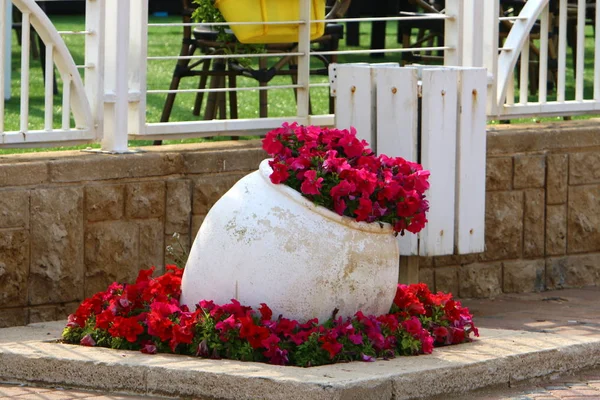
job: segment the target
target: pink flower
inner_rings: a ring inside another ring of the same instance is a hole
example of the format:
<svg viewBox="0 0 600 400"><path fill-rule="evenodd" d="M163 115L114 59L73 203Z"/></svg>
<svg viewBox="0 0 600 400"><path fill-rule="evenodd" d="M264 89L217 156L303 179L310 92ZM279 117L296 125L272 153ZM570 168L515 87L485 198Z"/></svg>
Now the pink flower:
<svg viewBox="0 0 600 400"><path fill-rule="evenodd" d="M372 203L369 199L365 198L360 198L359 201L359 206L355 212L357 222L358 221L364 221L368 220L372 211Z"/></svg>
<svg viewBox="0 0 600 400"><path fill-rule="evenodd" d="M270 176L270 179L273 184L279 184L285 182L289 177L288 167L285 164L271 162L269 163L273 170L273 172Z"/></svg>
<svg viewBox="0 0 600 400"><path fill-rule="evenodd" d="M96 345L96 343L94 339L92 338L91 334L87 334L81 339L80 344L84 346L92 347Z"/></svg>

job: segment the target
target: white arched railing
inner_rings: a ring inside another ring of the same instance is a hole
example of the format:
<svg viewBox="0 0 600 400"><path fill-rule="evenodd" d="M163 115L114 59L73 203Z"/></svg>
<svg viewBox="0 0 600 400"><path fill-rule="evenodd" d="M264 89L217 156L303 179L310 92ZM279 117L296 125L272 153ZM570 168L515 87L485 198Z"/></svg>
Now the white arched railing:
<svg viewBox="0 0 600 400"><path fill-rule="evenodd" d="M70 52L60 34L44 12L33 0L12 0L13 4L22 12L21 39L21 76L19 130L4 132L4 100L0 101L0 145L22 144L52 142L76 142L94 140L96 136L94 118L92 111L81 76ZM38 130L29 130L30 91L29 68L31 37L32 26L46 46L46 58L40 62L45 63L44 112L44 129ZM54 66L60 75L62 82L62 120L60 128L54 128L54 103L53 86ZM6 22L4 13L6 0L0 0L0 21ZM6 40L5 33L0 33L0 49L4 48L4 44ZM0 89L11 82L4 82L4 76L0 74ZM73 118L75 126L71 127L71 114ZM85 65L84 68L94 68L94 65ZM87 31L80 34L93 34Z"/></svg>

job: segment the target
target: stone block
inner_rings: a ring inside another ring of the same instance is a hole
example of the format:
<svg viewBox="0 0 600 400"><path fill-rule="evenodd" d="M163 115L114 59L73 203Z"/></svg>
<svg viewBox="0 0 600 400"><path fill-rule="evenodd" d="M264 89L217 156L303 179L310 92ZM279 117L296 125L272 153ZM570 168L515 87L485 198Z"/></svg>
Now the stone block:
<svg viewBox="0 0 600 400"><path fill-rule="evenodd" d="M544 255L545 247L545 191L542 189L525 190L524 217L524 231L523 254L526 257L536 257Z"/></svg>
<svg viewBox="0 0 600 400"><path fill-rule="evenodd" d="M567 243L567 207L564 205L549 205L546 209L547 214L546 217L546 255L562 255L566 253Z"/></svg>
<svg viewBox="0 0 600 400"><path fill-rule="evenodd" d="M512 188L513 166L513 161L511 157L503 157L499 158L488 158L486 164L486 191L501 190L509 190Z"/></svg>
<svg viewBox="0 0 600 400"><path fill-rule="evenodd" d="M124 282L133 282L137 276L138 270L138 264L140 228L137 223L124 221L108 221L88 225L85 237L85 263L86 267L85 278L85 297L89 297L97 292L105 290L113 281Z"/></svg>
<svg viewBox="0 0 600 400"><path fill-rule="evenodd" d="M163 221L156 219L158 220L147 220L139 222L139 269L146 269L155 266L158 272L164 272L164 257L165 245L163 240L164 236Z"/></svg>
<svg viewBox="0 0 600 400"><path fill-rule="evenodd" d="M554 289L600 285L600 253L595 253L591 254L576 255L554 258L548 258L546 261L546 285L549 290Z"/></svg>
<svg viewBox="0 0 600 400"><path fill-rule="evenodd" d="M246 174L233 173L235 174L224 174L204 176L194 179L193 198L193 215L203 215L207 214L209 210L238 180L242 178Z"/></svg>
<svg viewBox="0 0 600 400"><path fill-rule="evenodd" d="M474 254L469 254L438 256L432 257L433 261L433 264L436 268L441 267L461 265L473 263L481 261L482 257L482 253L472 253Z"/></svg>
<svg viewBox="0 0 600 400"><path fill-rule="evenodd" d="M514 160L514 189L531 188L540 188L545 186L546 171L545 156L541 155L534 156L516 156Z"/></svg>
<svg viewBox="0 0 600 400"><path fill-rule="evenodd" d="M165 233L168 234L178 233L183 234L188 234L190 230L191 208L192 199L191 182L190 180L179 180L175 181L167 181L167 189Z"/></svg>
<svg viewBox="0 0 600 400"><path fill-rule="evenodd" d="M547 204L561 204L566 203L567 199L568 175L568 155L564 154L556 154L547 156L547 190L546 197Z"/></svg>
<svg viewBox="0 0 600 400"><path fill-rule="evenodd" d="M486 251L482 257L486 260L490 260L520 258L522 251L523 217L523 193L518 191L512 191L510 192L493 192L487 193L486 200L486 210L485 233Z"/></svg>
<svg viewBox="0 0 600 400"><path fill-rule="evenodd" d="M28 228L29 224L29 198L30 192L27 190L12 191L4 191L0 192L0 228Z"/></svg>
<svg viewBox="0 0 600 400"><path fill-rule="evenodd" d="M18 162L16 163L3 163L0 167L0 187L35 185L48 182L49 178L48 167L45 162Z"/></svg>
<svg viewBox="0 0 600 400"><path fill-rule="evenodd" d="M459 272L459 296L463 298L489 298L498 295L502 292L502 266L500 262L487 264L478 263L461 266L458 270Z"/></svg>
<svg viewBox="0 0 600 400"><path fill-rule="evenodd" d="M30 251L29 234L26 230L0 230L0 307L21 306L27 305L27 292L28 288ZM3 312L4 311L0 311L0 316Z"/></svg>
<svg viewBox="0 0 600 400"><path fill-rule="evenodd" d="M86 195L85 204L86 216L86 220L92 222L121 219L124 213L124 185L92 185L85 188Z"/></svg>
<svg viewBox="0 0 600 400"><path fill-rule="evenodd" d="M246 171L247 173L257 170L260 162L269 156L260 148L244 148L246 149L222 150L184 153L184 158L185 172L189 174L198 174L217 173L239 171Z"/></svg>
<svg viewBox="0 0 600 400"><path fill-rule="evenodd" d="M83 255L83 188L69 188L37 189L31 193L31 265L29 282L29 305L35 305L73 301L82 298L83 290L83 272L84 268Z"/></svg>
<svg viewBox="0 0 600 400"><path fill-rule="evenodd" d="M59 306L53 305L45 306L29 307L29 323L36 323L50 321L55 321L59 319L59 315L58 310Z"/></svg>
<svg viewBox="0 0 600 400"><path fill-rule="evenodd" d="M459 292L459 282L458 278L459 266L450 266L452 267L435 268L435 290L453 294L457 295Z"/></svg>
<svg viewBox="0 0 600 400"><path fill-rule="evenodd" d="M105 155L101 158L94 155L88 155L55 160L49 163L50 179L54 182L70 182L93 181L172 175L183 172L183 160L181 155L173 153L146 153L144 154L131 154Z"/></svg>
<svg viewBox="0 0 600 400"><path fill-rule="evenodd" d="M133 183L126 186L126 217L139 219L156 218L162 218L165 212L165 183L161 181L159 182L147 182Z"/></svg>
<svg viewBox="0 0 600 400"><path fill-rule="evenodd" d="M506 293L528 293L536 291L543 291L545 288L545 263L544 259L538 259L534 260L526 260L508 261L503 263L503 291Z"/></svg>
<svg viewBox="0 0 600 400"><path fill-rule="evenodd" d="M206 216L204 215L194 215L192 218L192 225L191 236L192 244Z"/></svg>
<svg viewBox="0 0 600 400"><path fill-rule="evenodd" d="M568 240L567 245L568 253L588 252L600 250L600 185L589 185L585 186L575 186L569 188L568 219Z"/></svg>
<svg viewBox="0 0 600 400"><path fill-rule="evenodd" d="M0 328L4 328L16 326L24 326L28 324L28 320L29 316L27 308L12 308L10 309L0 309Z"/></svg>
<svg viewBox="0 0 600 400"><path fill-rule="evenodd" d="M435 291L434 269L432 268L420 268L419 271L419 281L420 283L424 283L429 287L431 291Z"/></svg>
<svg viewBox="0 0 600 400"><path fill-rule="evenodd" d="M594 183L600 183L600 152L586 152L584 153L575 153L570 155L569 160L569 184L574 185Z"/></svg>

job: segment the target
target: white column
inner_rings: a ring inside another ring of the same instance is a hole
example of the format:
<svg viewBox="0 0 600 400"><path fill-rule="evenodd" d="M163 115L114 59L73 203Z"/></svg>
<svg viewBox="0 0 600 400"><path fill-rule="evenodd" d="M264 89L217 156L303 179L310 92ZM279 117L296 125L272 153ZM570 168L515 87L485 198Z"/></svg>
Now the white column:
<svg viewBox="0 0 600 400"><path fill-rule="evenodd" d="M4 97L6 100L10 99L11 87L10 83L11 81L11 50L12 28L12 4L10 0L4 0L5 8L4 19L3 23L5 30L5 48L0 50L4 52L4 63L3 67L4 77Z"/></svg>

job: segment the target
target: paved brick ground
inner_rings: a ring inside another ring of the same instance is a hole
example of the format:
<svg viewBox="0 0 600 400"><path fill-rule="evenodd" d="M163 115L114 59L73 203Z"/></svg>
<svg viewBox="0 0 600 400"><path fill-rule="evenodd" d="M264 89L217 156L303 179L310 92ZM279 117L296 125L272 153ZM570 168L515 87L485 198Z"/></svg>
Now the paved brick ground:
<svg viewBox="0 0 600 400"><path fill-rule="evenodd" d="M74 399L85 400L163 400L166 398L153 397L131 396L79 390L69 390L58 388L47 388L4 384L0 383L0 399L37 400L70 400Z"/></svg>
<svg viewBox="0 0 600 400"><path fill-rule="evenodd" d="M600 400L600 369L592 369L594 370L583 371L574 375L558 377L556 379L543 382L523 384L513 388L503 388L492 390L484 390L470 393L465 395L437 397L429 400L461 400L465 399L472 400Z"/></svg>

